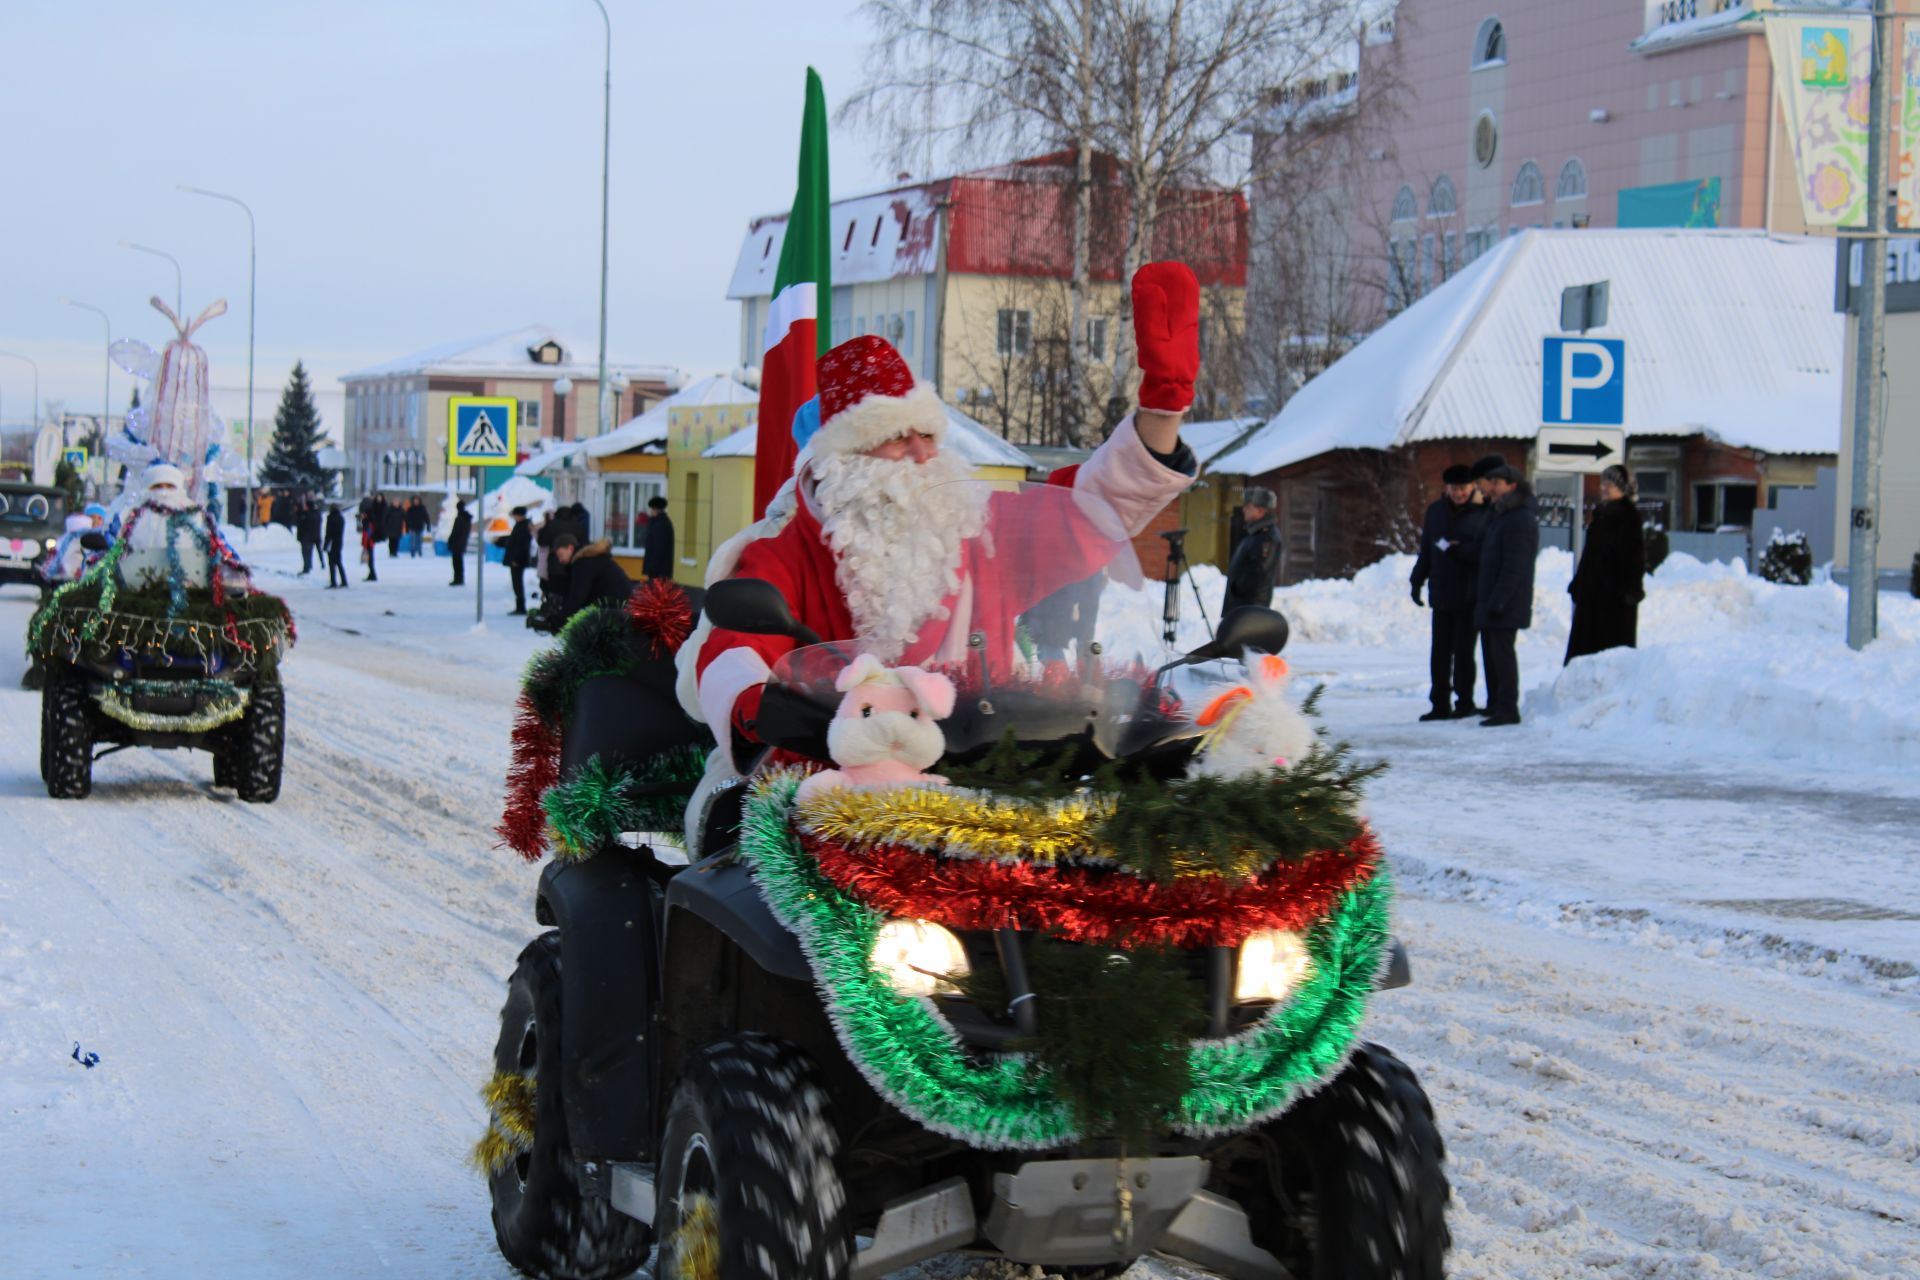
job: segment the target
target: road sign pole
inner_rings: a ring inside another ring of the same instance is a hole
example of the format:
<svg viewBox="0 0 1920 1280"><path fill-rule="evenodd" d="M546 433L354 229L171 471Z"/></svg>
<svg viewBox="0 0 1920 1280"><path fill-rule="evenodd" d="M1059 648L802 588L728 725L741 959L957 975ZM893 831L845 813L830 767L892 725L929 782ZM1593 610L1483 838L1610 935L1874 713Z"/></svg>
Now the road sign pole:
<svg viewBox="0 0 1920 1280"><path fill-rule="evenodd" d="M475 523L481 532L476 541L478 549L478 557L475 572L476 598L476 626L484 624L484 565L486 561L486 524L485 520L482 481L483 469L477 466L469 469L475 485Z"/></svg>
<svg viewBox="0 0 1920 1280"><path fill-rule="evenodd" d="M1585 477L1582 473L1572 476L1573 486L1573 494L1571 508L1571 524L1570 545L1576 571L1582 553L1584 540L1583 517Z"/></svg>
<svg viewBox="0 0 1920 1280"><path fill-rule="evenodd" d="M1870 23L1872 42L1870 62L1866 216L1868 225L1856 330L1850 488L1847 644L1855 650L1864 648L1877 634L1879 536L1877 527L1879 431L1883 399L1885 288L1885 243L1878 238L1886 223L1887 61L1896 55L1890 22L1876 3Z"/></svg>

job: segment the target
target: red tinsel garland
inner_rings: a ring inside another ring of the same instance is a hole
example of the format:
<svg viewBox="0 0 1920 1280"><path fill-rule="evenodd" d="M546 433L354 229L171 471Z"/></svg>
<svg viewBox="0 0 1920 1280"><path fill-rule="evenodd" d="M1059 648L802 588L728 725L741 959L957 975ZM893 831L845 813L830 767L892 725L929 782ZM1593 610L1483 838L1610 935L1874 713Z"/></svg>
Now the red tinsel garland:
<svg viewBox="0 0 1920 1280"><path fill-rule="evenodd" d="M1236 946L1251 934L1266 929L1302 931L1326 914L1345 891L1373 874L1382 852L1369 827L1343 848L1313 854L1302 860L1280 863L1258 877L1241 883L1201 876L1160 886L1128 874L1078 867L1054 868L932 855L897 845L853 847L802 834L801 843L833 884L865 904L891 917L923 919L957 929L1017 928L1049 931L1076 942L1127 948L1167 945L1178 947Z"/></svg>
<svg viewBox="0 0 1920 1280"><path fill-rule="evenodd" d="M684 590L669 580L653 578L634 590L628 601L629 616L637 630L648 638L652 657L658 659L673 655L693 630L694 621L691 605Z"/></svg>
<svg viewBox="0 0 1920 1280"><path fill-rule="evenodd" d="M507 797L503 815L495 830L504 843L530 861L537 861L545 852L546 816L541 802L544 792L559 781L561 726L542 719L533 708L530 698L524 692L520 697L512 733L512 757L507 784Z"/></svg>

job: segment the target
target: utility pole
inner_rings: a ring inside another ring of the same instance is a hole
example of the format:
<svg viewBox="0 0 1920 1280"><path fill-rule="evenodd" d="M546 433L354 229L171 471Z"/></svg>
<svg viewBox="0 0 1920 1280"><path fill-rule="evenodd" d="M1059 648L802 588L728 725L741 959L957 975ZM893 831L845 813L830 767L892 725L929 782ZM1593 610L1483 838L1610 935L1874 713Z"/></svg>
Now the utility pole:
<svg viewBox="0 0 1920 1280"><path fill-rule="evenodd" d="M1870 19L1872 39L1869 99L1866 230L1856 332L1851 445L1847 642L1855 651L1863 648L1877 636L1879 460L1883 404L1887 179L1887 58L1891 52L1890 15L1876 3Z"/></svg>

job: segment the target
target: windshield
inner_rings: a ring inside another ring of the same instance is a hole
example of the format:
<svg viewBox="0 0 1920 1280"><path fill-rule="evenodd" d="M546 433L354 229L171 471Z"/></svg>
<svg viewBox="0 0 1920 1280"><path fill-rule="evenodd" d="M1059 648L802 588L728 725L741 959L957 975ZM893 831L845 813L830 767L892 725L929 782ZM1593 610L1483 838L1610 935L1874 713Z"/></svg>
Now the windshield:
<svg viewBox="0 0 1920 1280"><path fill-rule="evenodd" d="M1122 757L1197 734L1191 715L1202 684L1225 677L1223 672L1160 672L1176 655L1162 641L1162 583L1145 579L1134 547L1117 515L1102 500L1061 486L970 483L950 487L968 492L976 529L959 550L958 585L890 665L915 665L947 675L957 689L954 710L941 723L949 758L978 754L1007 737L1030 743L1083 738L1108 757ZM824 759L824 726L842 699L834 681L868 647L858 640L801 647L779 660L770 679L786 710L811 714L770 717L775 724L797 726L777 743Z"/></svg>

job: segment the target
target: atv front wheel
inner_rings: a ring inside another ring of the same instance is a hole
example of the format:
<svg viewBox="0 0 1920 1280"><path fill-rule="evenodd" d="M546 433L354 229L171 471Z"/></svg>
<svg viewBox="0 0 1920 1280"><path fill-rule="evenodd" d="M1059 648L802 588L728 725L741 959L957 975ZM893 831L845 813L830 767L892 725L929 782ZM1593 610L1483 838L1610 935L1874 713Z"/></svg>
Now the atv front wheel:
<svg viewBox="0 0 1920 1280"><path fill-rule="evenodd" d="M89 694L83 683L50 672L43 694L42 739L43 773L48 795L53 798L85 799L90 793L92 782L93 725Z"/></svg>
<svg viewBox="0 0 1920 1280"><path fill-rule="evenodd" d="M564 1114L561 1035L562 1002L560 933L550 930L524 947L509 983L495 1055L495 1072L533 1078L533 1131L530 1145L490 1176L492 1219L502 1256L526 1275L557 1280L586 1280L627 1275L646 1261L649 1239L647 1227L615 1210L607 1199L588 1195L580 1181Z"/></svg>
<svg viewBox="0 0 1920 1280"><path fill-rule="evenodd" d="M251 803L270 803L278 797L281 783L284 747L285 705L283 688L276 682L264 682L253 685L246 711L237 725L229 762L233 784L239 799ZM216 757L216 783L221 771Z"/></svg>
<svg viewBox="0 0 1920 1280"><path fill-rule="evenodd" d="M710 1045L693 1059L675 1089L666 1120L655 1225L662 1243L655 1267L657 1276L726 1280L844 1280L852 1254L843 1189L834 1164L840 1145L825 1090L811 1061L795 1047L763 1036L745 1033Z"/></svg>
<svg viewBox="0 0 1920 1280"><path fill-rule="evenodd" d="M1362 1043L1338 1077L1249 1139L1262 1155L1230 1171L1255 1185L1241 1190L1257 1203L1247 1204L1257 1243L1276 1255L1299 1280L1441 1280L1451 1237L1444 1218L1450 1192L1444 1169L1444 1148L1427 1098L1410 1069L1382 1046Z"/></svg>

